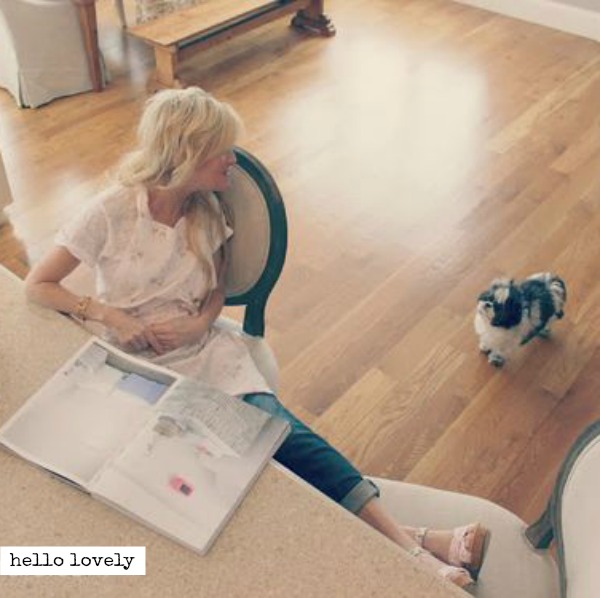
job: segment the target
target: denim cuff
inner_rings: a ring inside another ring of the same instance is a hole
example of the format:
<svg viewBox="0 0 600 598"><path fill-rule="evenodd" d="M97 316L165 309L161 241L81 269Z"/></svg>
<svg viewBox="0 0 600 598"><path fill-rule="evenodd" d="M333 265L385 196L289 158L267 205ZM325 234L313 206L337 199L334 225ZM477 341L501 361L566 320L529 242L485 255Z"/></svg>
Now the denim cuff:
<svg viewBox="0 0 600 598"><path fill-rule="evenodd" d="M380 489L370 480L366 479L362 479L357 485L352 488L340 502L341 506L342 506L354 514L358 513L366 504L372 498L380 496Z"/></svg>

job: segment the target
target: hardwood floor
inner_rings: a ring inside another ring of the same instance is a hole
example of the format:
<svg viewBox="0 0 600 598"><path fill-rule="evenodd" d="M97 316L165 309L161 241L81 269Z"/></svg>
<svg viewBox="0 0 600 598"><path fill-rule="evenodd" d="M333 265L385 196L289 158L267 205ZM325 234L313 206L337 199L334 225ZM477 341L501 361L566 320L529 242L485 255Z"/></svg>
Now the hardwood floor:
<svg viewBox="0 0 600 598"><path fill-rule="evenodd" d="M339 32L333 39L310 38L278 22L209 51L186 65L186 76L236 106L248 125L243 144L269 167L285 196L290 225L288 262L268 310L268 336L281 362L283 401L355 460L365 472L486 496L531 521L546 502L558 465L574 438L600 414L600 49L597 43L444 0L327 0L326 7ZM103 172L127 149L153 63L150 49L120 33L110 0L99 0L99 36L112 81L104 92L62 99L36 110L18 110L9 94L0 89L0 143L16 201L9 210L12 226L0 228L0 261L20 275L48 248L55 230L103 184ZM545 269L559 272L570 286L566 313L551 341L530 343L503 370L492 369L478 352L472 322L476 296L497 275L519 277Z"/></svg>

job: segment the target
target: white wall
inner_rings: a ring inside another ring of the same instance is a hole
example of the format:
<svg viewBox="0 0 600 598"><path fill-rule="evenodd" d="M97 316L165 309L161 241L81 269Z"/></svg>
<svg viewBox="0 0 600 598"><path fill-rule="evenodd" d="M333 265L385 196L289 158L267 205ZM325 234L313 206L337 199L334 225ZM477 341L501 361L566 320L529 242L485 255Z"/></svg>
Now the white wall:
<svg viewBox="0 0 600 598"><path fill-rule="evenodd" d="M558 2L563 4L572 5L578 7L584 8L590 10L600 12L600 0L555 0Z"/></svg>
<svg viewBox="0 0 600 598"><path fill-rule="evenodd" d="M461 3L471 5L505 15L568 32L595 40L600 42L600 0L454 0Z"/></svg>

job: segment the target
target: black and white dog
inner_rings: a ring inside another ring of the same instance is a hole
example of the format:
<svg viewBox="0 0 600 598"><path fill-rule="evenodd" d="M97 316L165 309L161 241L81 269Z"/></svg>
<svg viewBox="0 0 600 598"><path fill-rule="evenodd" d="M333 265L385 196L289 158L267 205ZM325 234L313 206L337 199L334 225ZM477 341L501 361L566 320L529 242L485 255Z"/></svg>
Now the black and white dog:
<svg viewBox="0 0 600 598"><path fill-rule="evenodd" d="M505 279L495 280L489 289L479 295L475 319L475 329L479 337L479 349L488 355L488 361L493 365L500 367L515 350L537 336L548 337L550 333L549 327L552 321L563 317L563 311L567 296L566 284L561 278L550 273L540 273L531 276L521 282Z"/></svg>

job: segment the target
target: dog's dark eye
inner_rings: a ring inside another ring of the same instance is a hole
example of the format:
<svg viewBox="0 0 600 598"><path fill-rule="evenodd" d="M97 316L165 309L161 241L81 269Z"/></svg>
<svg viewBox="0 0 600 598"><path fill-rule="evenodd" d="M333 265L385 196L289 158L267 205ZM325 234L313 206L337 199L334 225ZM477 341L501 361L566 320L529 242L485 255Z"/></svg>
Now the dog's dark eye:
<svg viewBox="0 0 600 598"><path fill-rule="evenodd" d="M493 302L489 301L485 301L484 304L485 307L488 308L492 308L493 306Z"/></svg>

